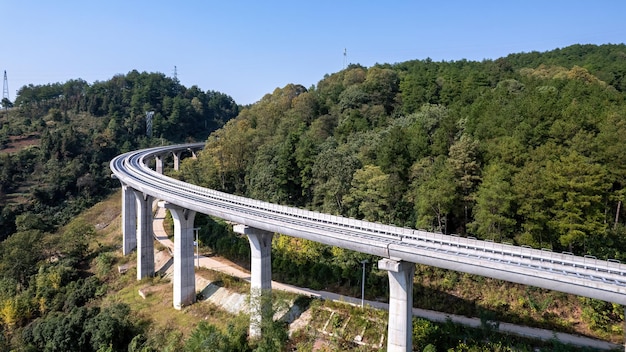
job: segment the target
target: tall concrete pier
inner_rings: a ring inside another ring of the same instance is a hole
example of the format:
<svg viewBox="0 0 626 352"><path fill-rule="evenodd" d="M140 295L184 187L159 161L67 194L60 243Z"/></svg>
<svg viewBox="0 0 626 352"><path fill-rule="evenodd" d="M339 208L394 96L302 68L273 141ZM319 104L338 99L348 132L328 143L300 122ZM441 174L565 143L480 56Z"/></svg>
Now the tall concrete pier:
<svg viewBox="0 0 626 352"><path fill-rule="evenodd" d="M195 302L196 298L194 259L194 236L193 231L196 212L192 210L187 209L165 202L159 202L159 207L163 207L170 210L174 223L174 244L173 303L174 308L179 309Z"/></svg>
<svg viewBox="0 0 626 352"><path fill-rule="evenodd" d="M180 168L180 162L182 151L183 150L178 150L180 151L175 151L172 153L174 162L174 170L178 171Z"/></svg>
<svg viewBox="0 0 626 352"><path fill-rule="evenodd" d="M145 277L149 277L154 276L155 270L154 254L153 221L152 207L153 197L138 191L133 190L136 202L137 222L136 238L137 240L137 279L140 280Z"/></svg>
<svg viewBox="0 0 626 352"><path fill-rule="evenodd" d="M135 199L135 195L133 189L122 183L122 223L123 245L123 255L127 255L137 247L137 219Z"/></svg>
<svg viewBox="0 0 626 352"><path fill-rule="evenodd" d="M155 171L160 174L163 174L163 168L164 160L165 155L155 155Z"/></svg>
<svg viewBox="0 0 626 352"><path fill-rule="evenodd" d="M412 351L412 327L413 287L413 279L415 271L415 264L410 262L403 261L384 258L378 262L379 269L388 271L390 292L387 352L401 352Z"/></svg>
<svg viewBox="0 0 626 352"><path fill-rule="evenodd" d="M271 311L272 307L271 297L267 297L271 294L271 272L271 246L273 233L263 230L250 227L243 225L234 225L234 231L241 234L245 234L249 240L251 251L251 268L250 291L250 324L249 335L252 339L261 337L261 327L263 318L272 318Z"/></svg>

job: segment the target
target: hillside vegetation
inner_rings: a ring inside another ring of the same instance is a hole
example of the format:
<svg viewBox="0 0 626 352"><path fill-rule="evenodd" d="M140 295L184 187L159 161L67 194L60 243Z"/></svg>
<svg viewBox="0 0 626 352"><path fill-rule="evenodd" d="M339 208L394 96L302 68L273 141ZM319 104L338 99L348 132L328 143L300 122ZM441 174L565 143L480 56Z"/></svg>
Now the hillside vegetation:
<svg viewBox="0 0 626 352"><path fill-rule="evenodd" d="M218 92L204 92L196 87L187 88L162 74L132 71L125 75L118 75L108 81L89 84L81 80L37 86L30 85L20 88L13 109L0 115L0 241L16 231L28 229L52 231L89 205L119 186L119 182L111 179L108 164L118 154L139 148L167 143L206 139L209 133L237 115L239 107L229 96ZM147 136L146 111L154 111L152 137Z"/></svg>
<svg viewBox="0 0 626 352"><path fill-rule="evenodd" d="M260 199L380 222L527 245L621 259L624 254L622 206L626 169L626 151L622 147L626 130L625 101L626 47L622 45L590 46L578 45L547 53L516 54L493 61L474 62L462 61L450 62L414 61L368 68L352 65L343 71L327 76L311 89L296 85L288 85L267 95L211 136L199 161L191 164L185 178L211 187Z"/></svg>
<svg viewBox="0 0 626 352"><path fill-rule="evenodd" d="M496 60L441 62L420 60L367 68L354 64L337 73L325 76L317 85L309 88L293 84L280 88L240 112L239 116L211 135L198 160L185 160L181 177L190 182L267 201L373 221L572 253L622 260L626 258L626 231L623 206L626 165L625 45L576 45L550 52L513 54ZM476 316L486 313L511 321L619 338L623 313L620 308L605 302L583 299L427 267L417 267L415 305ZM274 242L273 272L278 279L315 288L332 288L358 296L362 259L374 264L377 258L288 237L278 237ZM387 294L387 276L368 264L366 296L383 299ZM238 249L224 249L235 256Z"/></svg>
<svg viewBox="0 0 626 352"><path fill-rule="evenodd" d="M110 195L120 182L111 178L108 163L117 154L139 148L176 142L208 140L198 160L186 159L176 177L224 191L288 205L374 221L619 260L626 258L626 221L623 216L626 124L626 45L577 45L552 51L513 54L496 60L437 62L428 59L366 67L354 64L308 88L293 83L278 89L243 109L225 94L186 87L162 74L133 71L93 85L80 80L21 88L12 109L0 115L0 350L36 351L120 351L195 350L209 339L235 350L252 350L245 340L245 319L226 324L226 316L217 316L205 324L185 326L185 335L171 328L161 332L146 315L132 309L127 300L138 286L132 274L119 280L113 275L114 265L133 259L119 257L119 228L109 227L120 204L104 203L91 218L73 218L83 210ZM616 305L418 265L414 290L416 306L573 332L618 341L622 338L623 309ZM367 259L366 298L386 300L388 277L373 265L378 258L278 235L273 243L273 277L304 286L360 295L361 260ZM432 343L435 349L485 350L491 335L474 335L422 322L413 331L420 347ZM201 227L201 243L235 260L248 261L249 245L217 220L198 215L196 225ZM269 338L253 348L276 350L284 337L278 328L276 341ZM152 137L146 135L146 111L154 111Z"/></svg>

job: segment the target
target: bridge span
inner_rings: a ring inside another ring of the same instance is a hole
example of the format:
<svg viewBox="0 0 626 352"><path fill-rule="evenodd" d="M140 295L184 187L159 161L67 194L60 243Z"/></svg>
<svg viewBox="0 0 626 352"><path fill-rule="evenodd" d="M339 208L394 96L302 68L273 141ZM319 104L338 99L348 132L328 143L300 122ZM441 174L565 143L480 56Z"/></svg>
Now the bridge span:
<svg viewBox="0 0 626 352"><path fill-rule="evenodd" d="M271 288L271 240L275 232L382 257L378 264L379 268L389 272L390 292L387 351L410 351L412 347L412 294L415 263L424 264L549 289L626 305L626 265L611 260L605 261L588 256L582 257L567 253L556 253L549 251L435 233L358 220L274 204L220 192L179 181L163 175L163 159L171 153L177 170L182 152L189 151L195 157L195 151L203 149L204 143L197 143L151 148L122 154L111 161L110 166L114 176L122 183L123 250L125 254L137 248L137 279L154 275L154 268L151 207L153 199L161 199L160 205L169 209L174 221L174 307L178 309L195 301L193 237L194 217L197 212L214 216L236 223L235 231L248 236L251 247L251 300L256 301L260 292ZM252 304L250 336L260 336L260 309ZM154 159L156 172L147 163Z"/></svg>

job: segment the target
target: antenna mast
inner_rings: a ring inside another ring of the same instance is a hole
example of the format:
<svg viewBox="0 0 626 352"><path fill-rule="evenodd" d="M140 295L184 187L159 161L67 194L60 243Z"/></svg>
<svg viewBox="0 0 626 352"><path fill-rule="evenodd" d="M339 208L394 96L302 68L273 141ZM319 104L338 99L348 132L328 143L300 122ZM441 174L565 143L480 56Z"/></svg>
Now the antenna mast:
<svg viewBox="0 0 626 352"><path fill-rule="evenodd" d="M347 50L348 49L344 48L343 59L343 68L344 70L347 66Z"/></svg>
<svg viewBox="0 0 626 352"><path fill-rule="evenodd" d="M3 90L3 94L2 99L7 98L5 99L10 100L9 97L9 91L7 75L6 70L4 70L4 75Z"/></svg>

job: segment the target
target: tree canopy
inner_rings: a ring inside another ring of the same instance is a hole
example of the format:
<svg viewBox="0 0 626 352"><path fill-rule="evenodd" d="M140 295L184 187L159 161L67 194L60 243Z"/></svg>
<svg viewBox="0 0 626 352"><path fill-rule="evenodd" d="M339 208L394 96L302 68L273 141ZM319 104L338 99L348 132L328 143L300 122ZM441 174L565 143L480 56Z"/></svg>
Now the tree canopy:
<svg viewBox="0 0 626 352"><path fill-rule="evenodd" d="M496 60L435 62L429 59L366 67L355 65L325 77L315 86L308 88L291 84L276 90L255 104L243 109L237 117L210 138L198 161L188 161L187 171L183 176L212 187L270 201L369 220L575 252L581 254L596 254L607 236L615 236L614 228L623 223L622 203L626 167L621 158L625 135L619 132L625 120L624 64L626 49L624 45L575 45L549 52L512 54Z"/></svg>
<svg viewBox="0 0 626 352"><path fill-rule="evenodd" d="M31 84L20 89L13 109L0 116L0 203L3 208L0 217L0 241L18 229L14 222L19 214L28 214L29 222L38 222L37 229L44 231L51 230L66 223L73 216L120 185L111 179L108 165L111 159L122 152L153 145L206 139L209 134L237 115L240 108L228 95L214 91L205 92L195 86L188 88L160 73L139 72L135 70L125 75L117 75L109 80L90 84L81 79L36 86ZM31 145L4 154L3 149L9 148L11 141L29 141ZM147 111L153 112L152 129L148 134Z"/></svg>
<svg viewBox="0 0 626 352"><path fill-rule="evenodd" d="M129 307L123 304L98 305L95 301L106 288L97 272L83 272L86 261L109 263L88 245L96 229L83 221L68 222L78 213L120 186L110 178L109 161L116 155L133 149L168 143L206 140L206 146L197 159L184 159L179 178L224 191L293 206L391 224L609 258L626 259L626 221L624 217L626 162L626 45L576 45L551 51L512 54L496 60L436 62L429 59L365 67L354 63L307 88L295 83L275 90L244 109L223 93L186 87L163 74L132 71L92 85L80 79L21 88L12 108L0 114L0 349L50 350L151 350L136 323L129 318ZM349 287L361 279L359 268L366 255L278 235L273 246L276 275L297 277L298 282L318 289L329 283ZM170 349L201 350L211 343L224 349L245 350L245 327L231 326L227 332L202 323L184 346L179 338ZM223 227L206 219L207 240L218 250L242 256L250 250L243 239L226 235ZM385 295L386 276L367 275L372 295ZM286 337L277 328L272 338L258 343L258 350L276 350ZM152 131L147 130L146 112L153 112Z"/></svg>

